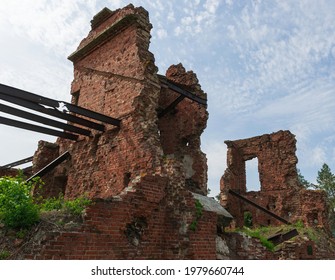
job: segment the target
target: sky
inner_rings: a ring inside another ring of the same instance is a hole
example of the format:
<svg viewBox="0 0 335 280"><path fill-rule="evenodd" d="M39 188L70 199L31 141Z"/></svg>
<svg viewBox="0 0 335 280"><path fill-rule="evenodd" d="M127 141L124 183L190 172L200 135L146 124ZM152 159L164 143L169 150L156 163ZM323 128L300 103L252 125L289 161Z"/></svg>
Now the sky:
<svg viewBox="0 0 335 280"><path fill-rule="evenodd" d="M202 148L208 159L208 186L211 190L211 196L219 193L219 181L226 168L226 140L242 139L288 129L297 137L298 168L307 180L314 182L323 163L327 163L335 173L335 0L283 0L261 1L205 0L133 1L134 6L142 6L149 11L150 20L153 25L150 50L154 55L160 74L164 74L168 66L181 62L187 70L192 70L196 73L203 90L208 94L209 121L202 138ZM120 0L115 1L95 0L0 0L0 83L19 88L59 100L70 102L70 86L73 76L73 65L67 58L90 31L90 19L105 6L112 10L125 6L131 2ZM0 124L0 166L30 156L36 151L38 140L55 141L54 137L6 126ZM257 189L257 161L248 163L247 177L248 189ZM0 116L8 116L0 111Z"/></svg>

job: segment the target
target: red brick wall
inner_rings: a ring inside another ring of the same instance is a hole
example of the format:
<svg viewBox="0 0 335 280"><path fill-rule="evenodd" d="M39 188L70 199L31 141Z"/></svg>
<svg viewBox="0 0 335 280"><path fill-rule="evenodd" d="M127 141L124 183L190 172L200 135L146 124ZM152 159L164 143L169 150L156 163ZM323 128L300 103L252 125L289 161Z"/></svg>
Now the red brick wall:
<svg viewBox="0 0 335 280"><path fill-rule="evenodd" d="M279 131L279 132L268 134L247 139L232 141L225 141L228 146L227 161L228 166L221 180L221 202L234 217L237 226L240 227L244 225L244 212L249 211L252 215L254 226L261 225L265 226L282 224L281 222L250 205L241 201L232 195L228 193L229 189L233 190L237 192L270 211L293 223L299 220L303 221L306 225L323 227L327 231L329 230L328 219L328 212L324 193L317 191L306 190L299 184L298 179L296 166L297 158L295 154L296 148L296 143L295 136L288 131ZM246 184L245 161L252 159L257 156L259 164L258 168L261 186L261 190L256 192L254 191L247 192Z"/></svg>
<svg viewBox="0 0 335 280"><path fill-rule="evenodd" d="M26 258L41 259L216 259L215 243L216 231L216 215L205 211L199 221L195 232L189 228L190 223L196 218L194 199L188 191L177 190L184 197L176 196L176 190L168 189L170 179L152 176L142 177L141 182L136 191L121 195L120 197L108 200L96 200L95 204L89 207L86 212L83 225L76 231L67 232L49 233L42 244L37 244L32 251Z"/></svg>
<svg viewBox="0 0 335 280"><path fill-rule="evenodd" d="M164 154L167 156L171 156L183 163L183 169L186 175L186 187L194 192L207 195L207 167L207 160L205 154L201 151L200 146L201 142L200 137L206 126L208 117L208 113L205 106L186 98L181 102L170 112L159 119L158 125L160 133L160 139ZM197 96L206 99L207 95L202 91L195 73L191 71L186 72L185 68L181 64L170 66L167 71L166 76L169 80L174 82L182 87L186 88ZM159 102L159 107L162 109L167 108L173 101L177 99L179 95L171 90L163 88L160 95Z"/></svg>
<svg viewBox="0 0 335 280"><path fill-rule="evenodd" d="M86 193L90 198L107 198L118 194L125 188L132 185L134 180L143 174L155 174L160 168L162 151L160 147L157 123L157 107L160 88L156 74L157 68L154 64L154 57L148 50L151 25L148 20L147 12L143 9L129 6L124 9L113 12L109 19L94 29L90 33L81 43L77 51L83 53L78 57L69 56L74 62L74 79L72 85L72 93L79 92L78 105L121 120L121 129L109 125L106 132L101 134L94 132L95 136L91 138L84 137L79 141L75 143L65 140L59 140L60 151L70 150L71 160L68 169L68 178L65 190L65 196L69 198L78 196ZM128 15L133 15L129 22L123 24L122 31L114 33L100 43L101 33L108 29L118 28L121 19ZM93 42L100 42L98 47L87 52L84 48Z"/></svg>

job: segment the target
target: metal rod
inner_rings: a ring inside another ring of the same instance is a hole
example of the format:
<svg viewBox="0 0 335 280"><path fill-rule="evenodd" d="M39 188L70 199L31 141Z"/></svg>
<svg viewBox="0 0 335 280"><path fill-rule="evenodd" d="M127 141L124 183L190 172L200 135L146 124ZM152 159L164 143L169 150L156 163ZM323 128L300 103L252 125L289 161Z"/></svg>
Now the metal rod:
<svg viewBox="0 0 335 280"><path fill-rule="evenodd" d="M299 235L297 229L293 229L286 233L280 233L268 238L267 240L272 242L275 246L284 242L291 239L292 238L298 235Z"/></svg>
<svg viewBox="0 0 335 280"><path fill-rule="evenodd" d="M44 167L25 181L28 183L29 182L33 179L37 177L41 177L45 175L47 173L52 170L61 163L67 159L70 155L71 154L67 151L61 155Z"/></svg>
<svg viewBox="0 0 335 280"><path fill-rule="evenodd" d="M24 129L37 132L55 136L72 140L76 140L78 139L78 135L73 134L59 131L48 128L43 127L27 123L15 120L9 119L4 117L0 117L0 124L2 124L15 127Z"/></svg>
<svg viewBox="0 0 335 280"><path fill-rule="evenodd" d="M30 162L33 160L33 156L17 161L4 165L0 167L1 170L6 169L7 169L23 164Z"/></svg>
<svg viewBox="0 0 335 280"><path fill-rule="evenodd" d="M11 103L43 113L52 116L69 121L73 123L74 123L101 131L105 131L105 129L104 125L93 122L65 112L58 111L57 109L49 108L45 108L44 106L28 101L18 98L12 96L6 95L0 92L0 99L4 100Z"/></svg>
<svg viewBox="0 0 335 280"><path fill-rule="evenodd" d="M100 121L119 127L121 121L105 115L74 105L63 101L59 101L48 98L19 89L12 87L6 85L0 84L0 92L7 95L12 96L29 101L36 103L42 104L56 108L58 108L62 104L71 112Z"/></svg>
<svg viewBox="0 0 335 280"><path fill-rule="evenodd" d="M60 128L64 130L76 133L87 136L91 136L91 131L78 127L64 123L47 118L38 115L23 111L19 109L8 106L0 103L0 111L23 118L27 119L44 124L55 127Z"/></svg>
<svg viewBox="0 0 335 280"><path fill-rule="evenodd" d="M168 113L176 107L185 97L186 96L181 95L176 99L162 111L158 114L159 119L160 118L167 114Z"/></svg>
<svg viewBox="0 0 335 280"><path fill-rule="evenodd" d="M229 190L229 194L230 193L240 199L246 202L260 210L264 212L278 220L286 224L291 224L290 222L279 216L263 207L259 205L245 197L232 190Z"/></svg>
<svg viewBox="0 0 335 280"><path fill-rule="evenodd" d="M169 80L164 76L160 75L158 75L160 79L160 81L170 89L200 104L207 106L207 100L197 96L191 92L180 87L180 86L173 82Z"/></svg>

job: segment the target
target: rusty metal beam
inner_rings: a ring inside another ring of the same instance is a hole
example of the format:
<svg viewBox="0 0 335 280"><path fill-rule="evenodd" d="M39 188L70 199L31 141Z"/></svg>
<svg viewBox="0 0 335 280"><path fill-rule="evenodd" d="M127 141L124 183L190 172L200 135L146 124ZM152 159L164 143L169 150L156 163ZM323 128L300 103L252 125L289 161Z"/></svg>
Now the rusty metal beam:
<svg viewBox="0 0 335 280"><path fill-rule="evenodd" d="M72 123L81 125L90 128L101 131L103 132L105 129L104 125L85 119L79 117L65 112L62 112L56 109L52 108L47 108L43 106L33 102L24 100L19 98L7 95L4 94L0 92L0 99L4 100L13 104L14 104L33 110L40 112L44 114L66 120Z"/></svg>
<svg viewBox="0 0 335 280"><path fill-rule="evenodd" d="M168 88L186 97L187 98L192 100L202 105L203 105L207 106L207 100L203 98L197 96L193 93L183 88L177 84L169 80L164 76L160 75L158 75L160 82Z"/></svg>
<svg viewBox="0 0 335 280"><path fill-rule="evenodd" d="M31 124L15 120L9 119L4 117L0 117L0 124L2 124L19 128L37 132L50 135L68 139L72 140L76 140L78 139L78 135L73 134L56 130Z"/></svg>
<svg viewBox="0 0 335 280"><path fill-rule="evenodd" d="M169 105L158 114L159 119L160 118L162 117L168 113L176 107L185 97L186 96L181 95L176 99Z"/></svg>
<svg viewBox="0 0 335 280"><path fill-rule="evenodd" d="M6 85L0 84L0 92L6 95L22 99L28 101L48 106L55 108L59 108L62 104L68 110L73 113L77 114L93 119L113 125L119 127L121 121L117 119L86 109L63 101L59 101L48 98L26 91L12 87Z"/></svg>
<svg viewBox="0 0 335 280"><path fill-rule="evenodd" d="M5 105L0 103L0 111L23 118L27 119L50 126L62 129L71 132L87 136L91 136L91 132L88 130L78 127L61 122L47 118L34 114L15 108Z"/></svg>
<svg viewBox="0 0 335 280"><path fill-rule="evenodd" d="M70 157L70 153L67 151L61 155L47 165L36 173L26 180L26 182L30 182L32 180L37 177L43 177L44 175L52 170L65 160Z"/></svg>
<svg viewBox="0 0 335 280"><path fill-rule="evenodd" d="M261 206L245 197L232 190L229 190L229 193L253 206L269 215L278 220L286 224L291 224L290 222L274 213Z"/></svg>
<svg viewBox="0 0 335 280"><path fill-rule="evenodd" d="M280 233L268 238L267 240L272 242L275 246L284 242L291 239L292 238L298 235L299 235L297 229L293 229L285 233Z"/></svg>
<svg viewBox="0 0 335 280"><path fill-rule="evenodd" d="M1 170L5 169L9 169L14 167L20 165L30 162L33 160L33 156L17 161L1 166L0 167Z"/></svg>

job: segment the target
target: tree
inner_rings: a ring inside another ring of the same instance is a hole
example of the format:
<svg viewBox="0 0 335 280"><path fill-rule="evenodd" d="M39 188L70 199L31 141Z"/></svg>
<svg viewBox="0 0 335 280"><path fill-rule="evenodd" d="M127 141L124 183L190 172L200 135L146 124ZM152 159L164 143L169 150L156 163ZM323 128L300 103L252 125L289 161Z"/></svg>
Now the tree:
<svg viewBox="0 0 335 280"><path fill-rule="evenodd" d="M312 185L312 184L304 178L305 177L301 174L300 169L297 169L298 176L298 180L301 184L302 185L307 189L313 186Z"/></svg>
<svg viewBox="0 0 335 280"><path fill-rule="evenodd" d="M327 164L325 163L324 163L321 169L318 173L317 181L318 185L317 184L316 188L319 189L326 191L328 198L333 199L335 198L335 176L331 171L331 170Z"/></svg>
<svg viewBox="0 0 335 280"><path fill-rule="evenodd" d="M316 189L324 190L326 192L329 203L330 209L329 208L330 220L330 226L333 233L335 236L335 176L331 171L330 167L325 163L324 163L321 169L318 173L317 180L317 185L312 185Z"/></svg>

